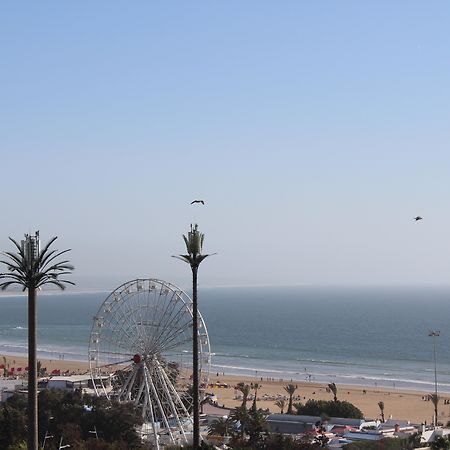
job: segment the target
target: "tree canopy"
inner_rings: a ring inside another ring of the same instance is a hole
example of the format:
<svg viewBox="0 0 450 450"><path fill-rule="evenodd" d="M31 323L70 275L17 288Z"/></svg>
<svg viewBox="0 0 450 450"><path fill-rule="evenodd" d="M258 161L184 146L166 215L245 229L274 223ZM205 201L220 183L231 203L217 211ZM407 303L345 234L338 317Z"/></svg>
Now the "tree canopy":
<svg viewBox="0 0 450 450"><path fill-rule="evenodd" d="M79 392L66 392L54 390L44 390L39 395L39 442L42 443L47 435L45 446L46 450L56 450L62 436L64 444L70 444L73 450L140 450L144 448L136 430L142 423L142 417L133 405L125 403L112 404L101 398L86 395L82 396ZM16 394L10 398L0 406L0 448L11 450L20 449L26 434L26 412L27 405L26 398Z"/></svg>
<svg viewBox="0 0 450 450"><path fill-rule="evenodd" d="M352 418L357 419L363 419L363 413L354 405L346 401L330 401L309 399L305 405L296 402L295 406L299 415L305 415L320 416L324 414L330 417Z"/></svg>

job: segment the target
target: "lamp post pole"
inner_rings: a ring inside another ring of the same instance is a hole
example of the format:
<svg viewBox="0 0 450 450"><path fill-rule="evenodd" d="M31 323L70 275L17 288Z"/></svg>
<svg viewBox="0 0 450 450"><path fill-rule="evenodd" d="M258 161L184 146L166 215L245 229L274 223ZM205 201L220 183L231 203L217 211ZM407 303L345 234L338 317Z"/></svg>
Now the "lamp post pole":
<svg viewBox="0 0 450 450"><path fill-rule="evenodd" d="M430 331L428 335L429 336L433 338L433 343L434 363L434 367L435 389L435 399L434 404L435 412L434 424L435 428L437 426L438 416L438 394L437 373L437 368L436 347L436 337L440 337L440 331Z"/></svg>

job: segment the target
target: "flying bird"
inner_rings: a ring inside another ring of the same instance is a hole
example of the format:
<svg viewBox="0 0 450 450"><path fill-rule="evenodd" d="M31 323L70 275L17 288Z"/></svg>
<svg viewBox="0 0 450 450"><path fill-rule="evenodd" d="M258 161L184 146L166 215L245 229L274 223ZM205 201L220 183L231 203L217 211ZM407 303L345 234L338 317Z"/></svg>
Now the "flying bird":
<svg viewBox="0 0 450 450"><path fill-rule="evenodd" d="M194 200L190 203L191 205L196 203L200 203L204 205L205 204L204 200Z"/></svg>
<svg viewBox="0 0 450 450"><path fill-rule="evenodd" d="M423 218L419 216L417 216L413 219L416 221L422 220Z"/></svg>

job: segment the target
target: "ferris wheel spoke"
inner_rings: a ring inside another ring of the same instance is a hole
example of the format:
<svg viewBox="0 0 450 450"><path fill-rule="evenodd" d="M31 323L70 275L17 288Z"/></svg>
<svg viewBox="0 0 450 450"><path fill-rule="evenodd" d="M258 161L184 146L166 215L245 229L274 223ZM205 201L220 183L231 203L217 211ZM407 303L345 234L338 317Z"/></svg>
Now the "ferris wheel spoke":
<svg viewBox="0 0 450 450"><path fill-rule="evenodd" d="M134 340L132 336L128 330L123 327L119 328L118 325L110 322L105 324L106 327L108 327L106 332L105 328L99 332L99 339L100 339L109 343L113 346L123 348L129 351L134 347Z"/></svg>
<svg viewBox="0 0 450 450"><path fill-rule="evenodd" d="M188 321L176 327L168 329L166 333L162 335L158 336L158 342L157 340L158 345L162 348L166 348L166 346L172 344L174 340L175 340L181 336L188 338L192 341L191 330L191 323L192 322Z"/></svg>
<svg viewBox="0 0 450 450"><path fill-rule="evenodd" d="M131 346L135 345L136 337L129 333L128 330L131 329L135 333L139 333L138 340L142 340L142 336L140 334L140 329L136 325L136 321L132 319L134 319L134 312L132 308L127 303L127 310L123 306L123 301L121 302L117 302L116 310L116 314L112 317L115 321L117 328L125 333L130 341Z"/></svg>
<svg viewBox="0 0 450 450"><path fill-rule="evenodd" d="M127 354L135 354L137 349L135 348L139 346L133 342L131 342L131 338L128 333L121 333L120 331L116 331L116 332L103 336L105 343L110 344L109 347L105 344L104 347L108 347L111 351L117 352L121 352L121 350Z"/></svg>
<svg viewBox="0 0 450 450"><path fill-rule="evenodd" d="M124 332L129 340L131 345L132 346L136 345L136 341L140 342L144 340L144 337L142 336L140 328L137 325L134 315L134 310L130 309L126 311L121 307L120 309L121 315L115 318L117 326L119 330ZM139 334L137 336L133 336L128 330L132 329L132 332Z"/></svg>
<svg viewBox="0 0 450 450"><path fill-rule="evenodd" d="M172 344L168 343L169 344L165 345L165 350L164 354L166 355L170 355L172 353L176 353L170 351L178 349L183 348L183 344L187 344L191 345L192 340L189 338L185 338L184 340L173 342ZM186 345L184 350L188 351L188 346ZM178 352L175 354L182 355L182 352ZM192 352L193 351L189 352L192 353Z"/></svg>
<svg viewBox="0 0 450 450"><path fill-rule="evenodd" d="M169 305L165 305L164 309L162 309L158 311L158 315L160 319L157 322L156 330L155 331L154 336L157 336L161 334L161 329L164 329L163 330L168 327L173 320L176 320L177 314L172 311L174 310L176 305L174 303L170 304L169 302ZM168 307L171 306L171 310L169 312Z"/></svg>
<svg viewBox="0 0 450 450"><path fill-rule="evenodd" d="M163 421L173 441L173 437L170 425L169 424L166 412L162 405L160 396L154 384L153 378L150 374L148 369L146 365L144 365L144 375L146 378L151 389L154 399L155 399Z"/></svg>
<svg viewBox="0 0 450 450"><path fill-rule="evenodd" d="M165 383L168 387L169 389L168 390L172 392L177 400L177 401L185 415L189 414L185 406L173 384L167 374L163 369L161 372L164 378Z"/></svg>
<svg viewBox="0 0 450 450"><path fill-rule="evenodd" d="M189 336L183 336L183 339L182 339L175 340L175 338L171 340L166 341L164 345L164 354L166 354L172 350L176 350L178 349L185 350L189 351L189 347L193 346L192 345L192 338ZM180 336L176 336L177 339Z"/></svg>
<svg viewBox="0 0 450 450"><path fill-rule="evenodd" d="M126 379L122 385L118 393L118 399L120 400L122 399L126 401L130 401L130 393L137 375L137 373L139 369L138 367L134 367L129 373Z"/></svg>
<svg viewBox="0 0 450 450"><path fill-rule="evenodd" d="M124 309L125 302L128 308L129 305L125 298L122 296L122 292L121 292L113 296L114 301L111 305L112 309L110 317L114 318L118 322L128 324L130 327L132 324L129 320L129 316L128 311Z"/></svg>
<svg viewBox="0 0 450 450"><path fill-rule="evenodd" d="M150 412L150 417L152 425L153 432L157 448L159 448L159 445L157 432L156 423L153 406L151 401L150 398L150 390L148 382L147 377L143 376L143 381L145 385L146 394L144 402L143 414L147 407L149 408Z"/></svg>
<svg viewBox="0 0 450 450"><path fill-rule="evenodd" d="M130 308L130 319L133 323L134 329L139 337L139 341L145 346L147 336L145 332L145 328L141 325L146 321L143 315L143 311L145 311L145 304L142 303L142 292L137 292L132 296L130 300L133 304Z"/></svg>
<svg viewBox="0 0 450 450"><path fill-rule="evenodd" d="M186 318L185 310L184 312L181 308L176 314L172 316L171 320L165 323L164 322L164 327L162 327L160 332L157 336L156 334L154 341L158 343L160 342L166 332L173 332L174 329L179 329L179 325L178 324L181 318L187 319ZM188 315L187 322L188 324L192 322Z"/></svg>

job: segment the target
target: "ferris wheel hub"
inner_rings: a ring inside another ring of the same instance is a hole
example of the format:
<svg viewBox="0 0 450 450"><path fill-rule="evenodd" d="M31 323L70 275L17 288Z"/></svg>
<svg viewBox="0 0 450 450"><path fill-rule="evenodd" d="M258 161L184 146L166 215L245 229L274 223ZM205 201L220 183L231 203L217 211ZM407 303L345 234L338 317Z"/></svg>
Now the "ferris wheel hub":
<svg viewBox="0 0 450 450"><path fill-rule="evenodd" d="M133 357L133 361L135 364L139 364L142 360L142 359L141 355L137 354L136 353Z"/></svg>

